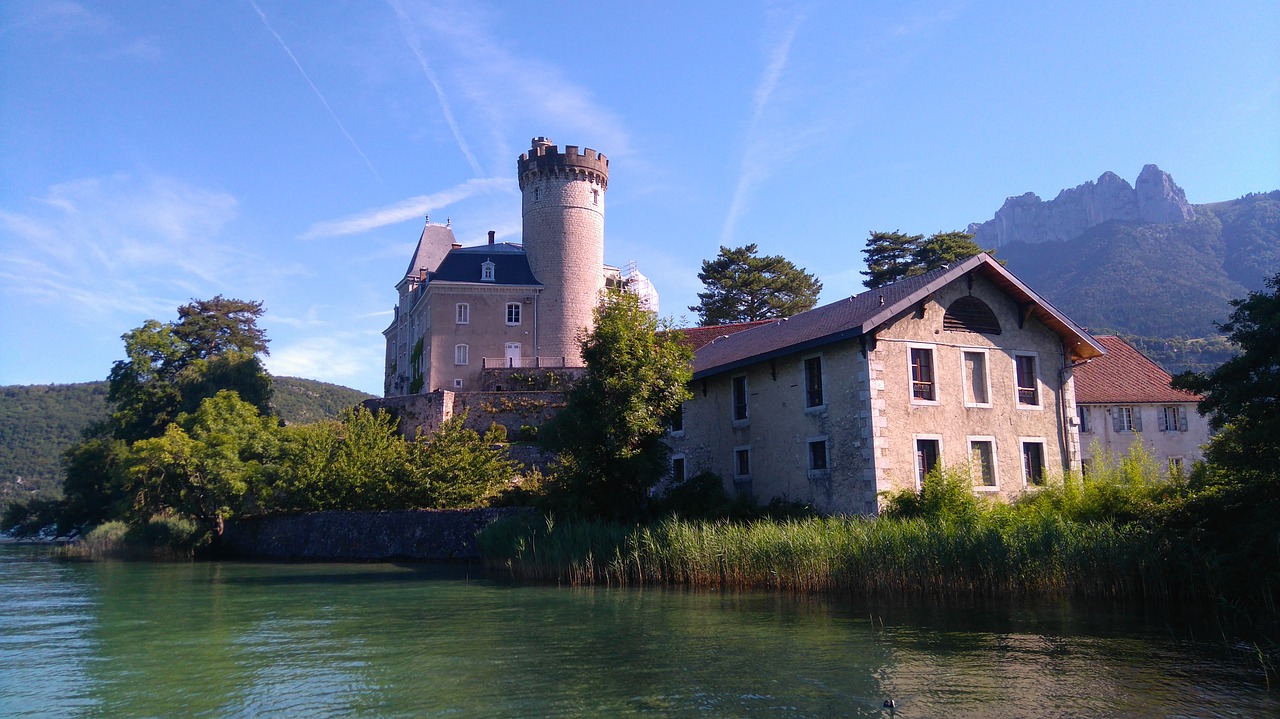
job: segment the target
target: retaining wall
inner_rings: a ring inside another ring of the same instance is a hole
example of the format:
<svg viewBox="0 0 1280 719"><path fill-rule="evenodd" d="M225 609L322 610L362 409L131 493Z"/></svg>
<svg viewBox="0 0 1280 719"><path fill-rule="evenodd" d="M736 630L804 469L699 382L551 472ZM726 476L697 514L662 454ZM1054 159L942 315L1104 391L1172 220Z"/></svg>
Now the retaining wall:
<svg viewBox="0 0 1280 719"><path fill-rule="evenodd" d="M219 543L221 552L231 557L294 560L386 561L391 560L436 561L469 561L481 558L474 536L496 519L530 512L525 508L488 508L472 510L440 510L324 512L253 518L227 524Z"/></svg>

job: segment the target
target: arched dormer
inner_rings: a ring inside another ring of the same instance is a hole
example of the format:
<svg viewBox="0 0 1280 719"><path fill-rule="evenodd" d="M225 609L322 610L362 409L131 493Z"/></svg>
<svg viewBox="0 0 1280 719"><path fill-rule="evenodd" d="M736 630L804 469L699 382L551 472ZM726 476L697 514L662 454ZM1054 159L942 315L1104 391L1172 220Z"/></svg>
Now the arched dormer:
<svg viewBox="0 0 1280 719"><path fill-rule="evenodd" d="M961 297L951 303L946 310L943 320L943 327L945 331L968 332L995 335L1001 334L1001 328L995 314L989 306L979 298L970 295Z"/></svg>
<svg viewBox="0 0 1280 719"><path fill-rule="evenodd" d="M481 281L490 282L495 282L495 263L489 260L487 260L481 264Z"/></svg>

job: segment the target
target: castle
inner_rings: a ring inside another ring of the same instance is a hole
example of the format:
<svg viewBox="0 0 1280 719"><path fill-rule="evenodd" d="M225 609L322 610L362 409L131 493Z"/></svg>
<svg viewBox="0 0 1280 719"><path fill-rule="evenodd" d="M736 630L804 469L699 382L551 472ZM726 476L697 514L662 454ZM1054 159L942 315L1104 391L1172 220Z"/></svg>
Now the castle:
<svg viewBox="0 0 1280 719"><path fill-rule="evenodd" d="M386 331L385 397L412 395L440 390L469 391L480 389L485 370L573 368L582 364L577 342L578 332L591 326L593 311L605 286L622 284L620 269L604 265L604 211L610 161L602 153L569 145L562 151L545 137L538 137L516 163L522 199L522 243L497 243L491 230L488 245L464 247L455 241L451 226L426 223L404 277L397 284L398 298L392 322Z"/></svg>

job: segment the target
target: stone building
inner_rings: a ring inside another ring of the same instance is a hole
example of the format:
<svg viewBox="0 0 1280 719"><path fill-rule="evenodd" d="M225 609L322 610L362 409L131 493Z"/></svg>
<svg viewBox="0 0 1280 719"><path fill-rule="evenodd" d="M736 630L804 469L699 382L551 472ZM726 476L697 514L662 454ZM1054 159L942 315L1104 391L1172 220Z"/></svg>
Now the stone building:
<svg viewBox="0 0 1280 719"><path fill-rule="evenodd" d="M1076 392L1081 441L1085 448L1085 469L1102 454L1109 453L1114 457L1127 453L1134 442L1142 442L1146 450L1162 465L1175 472L1189 470L1192 463L1203 459L1203 446L1210 440L1210 430L1207 418L1197 412L1196 406L1201 396L1172 388L1170 375L1139 351L1119 337L1103 335L1096 337L1106 349L1106 355L1076 369Z"/></svg>
<svg viewBox="0 0 1280 719"><path fill-rule="evenodd" d="M516 164L522 197L522 243L497 243L491 230L487 245L463 247L456 242L450 226L426 223L404 277L397 284L398 300L391 325L383 332L386 339L384 394L387 398L442 390L466 392L501 387L503 374L519 370L581 367L576 334L592 323L592 313L606 284L620 281L618 269L604 265L604 206L610 162L602 153L569 145L562 151L546 138L535 138L529 151L521 155Z"/></svg>
<svg viewBox="0 0 1280 719"><path fill-rule="evenodd" d="M706 469L722 476L729 491L749 494L762 503L776 497L809 503L823 513L871 513L878 512L881 492L918 487L923 475L938 464L969 467L976 491L1010 499L1050 476L1081 467L1072 374L1081 363L1104 355L1104 347L985 253L921 276L910 278L790 317L715 338L695 351L692 397L670 434L674 480Z"/></svg>

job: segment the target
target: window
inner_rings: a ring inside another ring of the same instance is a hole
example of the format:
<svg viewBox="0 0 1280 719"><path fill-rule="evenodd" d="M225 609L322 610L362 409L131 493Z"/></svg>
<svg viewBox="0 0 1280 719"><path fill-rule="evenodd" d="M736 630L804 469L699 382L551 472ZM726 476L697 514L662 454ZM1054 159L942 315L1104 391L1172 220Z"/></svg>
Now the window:
<svg viewBox="0 0 1280 719"><path fill-rule="evenodd" d="M506 308L506 325L517 325L521 324L521 303L507 303Z"/></svg>
<svg viewBox="0 0 1280 719"><path fill-rule="evenodd" d="M453 382L454 382L454 387L457 388L462 388L463 386L463 380L460 378L455 378Z"/></svg>
<svg viewBox="0 0 1280 719"><path fill-rule="evenodd" d="M988 437L982 438L970 438L969 444L971 461L971 479L975 487L984 488L994 488L998 487L995 472L994 438Z"/></svg>
<svg viewBox="0 0 1280 719"><path fill-rule="evenodd" d="M1112 410L1113 418L1113 430L1117 432L1141 432L1142 430L1140 413L1133 406L1117 406Z"/></svg>
<svg viewBox="0 0 1280 719"><path fill-rule="evenodd" d="M750 447L739 447L734 450L734 471L735 479L748 479L750 476Z"/></svg>
<svg viewBox="0 0 1280 719"><path fill-rule="evenodd" d="M938 467L940 455L940 438L916 438L916 458L917 488L921 487L926 476Z"/></svg>
<svg viewBox="0 0 1280 719"><path fill-rule="evenodd" d="M810 471L820 472L828 469L827 440L824 438L808 440L809 468Z"/></svg>
<svg viewBox="0 0 1280 719"><path fill-rule="evenodd" d="M965 386L965 406L991 406L987 370L987 353L982 351L963 351L963 366Z"/></svg>
<svg viewBox="0 0 1280 719"><path fill-rule="evenodd" d="M748 417L747 390L747 380L746 376L737 376L732 379L733 413L733 421L746 421Z"/></svg>
<svg viewBox="0 0 1280 719"><path fill-rule="evenodd" d="M1043 485L1045 480L1044 449L1044 444L1042 440L1023 440L1022 445L1024 484L1039 486Z"/></svg>
<svg viewBox="0 0 1280 719"><path fill-rule="evenodd" d="M1079 421L1079 430L1083 433L1093 433L1091 418L1090 407L1077 405L1077 413Z"/></svg>
<svg viewBox="0 0 1280 719"><path fill-rule="evenodd" d="M997 335L1001 334L1001 329L998 321L994 313L988 305L978 298L971 296L963 296L951 303L945 311L943 321L943 328L947 331L959 331Z"/></svg>
<svg viewBox="0 0 1280 719"><path fill-rule="evenodd" d="M456 324L469 324L469 304L465 303L458 303L456 306Z"/></svg>
<svg viewBox="0 0 1280 719"><path fill-rule="evenodd" d="M599 189L593 189L592 191L593 205L598 205L599 201Z"/></svg>
<svg viewBox="0 0 1280 719"><path fill-rule="evenodd" d="M1171 477L1181 477L1185 471L1184 458L1180 456L1169 457L1169 472Z"/></svg>
<svg viewBox="0 0 1280 719"><path fill-rule="evenodd" d="M482 271L481 276L482 281L486 281L491 282L495 281L495 264L491 261L487 261L481 264Z"/></svg>
<svg viewBox="0 0 1280 719"><path fill-rule="evenodd" d="M912 402L936 402L936 390L934 378L933 352L932 348L914 348L910 349L910 355L912 386Z"/></svg>
<svg viewBox="0 0 1280 719"><path fill-rule="evenodd" d="M673 483L682 483L686 480L685 463L685 459L684 455L674 455L671 461L671 479Z"/></svg>
<svg viewBox="0 0 1280 719"><path fill-rule="evenodd" d="M1162 406L1158 415L1159 421L1159 430L1163 432L1171 432L1176 431L1187 432L1187 420L1185 408L1177 405Z"/></svg>
<svg viewBox="0 0 1280 719"><path fill-rule="evenodd" d="M804 360L805 398L806 408L812 408L824 405L822 378L822 362L821 357L813 357Z"/></svg>
<svg viewBox="0 0 1280 719"><path fill-rule="evenodd" d="M683 403L672 413L668 421L668 426L669 430L672 435L682 435L684 431L683 410Z"/></svg>
<svg viewBox="0 0 1280 719"><path fill-rule="evenodd" d="M469 346L466 344L455 345L455 365L467 365L469 360Z"/></svg>
<svg viewBox="0 0 1280 719"><path fill-rule="evenodd" d="M1040 406L1036 365L1036 355L1015 355L1017 394L1017 401L1019 406L1036 407Z"/></svg>

